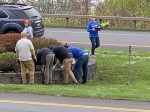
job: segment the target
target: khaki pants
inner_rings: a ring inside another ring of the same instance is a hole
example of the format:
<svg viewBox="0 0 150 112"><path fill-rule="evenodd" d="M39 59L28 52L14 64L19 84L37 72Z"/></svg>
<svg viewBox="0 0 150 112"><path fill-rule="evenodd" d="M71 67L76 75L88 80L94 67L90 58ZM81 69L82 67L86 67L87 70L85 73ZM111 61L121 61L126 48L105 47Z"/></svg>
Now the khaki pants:
<svg viewBox="0 0 150 112"><path fill-rule="evenodd" d="M27 83L26 76L26 71L29 70L29 78L30 78L29 82L30 84L34 84L34 75L35 69L33 60L28 60L30 61L20 61L21 69L21 73L22 83L25 84Z"/></svg>
<svg viewBox="0 0 150 112"><path fill-rule="evenodd" d="M64 72L64 83L68 83L68 74L70 77L73 81L73 82L77 82L77 81L74 76L73 71L72 73L71 67L73 59L74 58L65 58L67 59L63 60Z"/></svg>
<svg viewBox="0 0 150 112"><path fill-rule="evenodd" d="M52 70L54 58L55 55L53 54L49 54L47 55L46 56L46 61L45 70L44 77L45 79L44 80L45 84L50 84L48 83L52 84Z"/></svg>

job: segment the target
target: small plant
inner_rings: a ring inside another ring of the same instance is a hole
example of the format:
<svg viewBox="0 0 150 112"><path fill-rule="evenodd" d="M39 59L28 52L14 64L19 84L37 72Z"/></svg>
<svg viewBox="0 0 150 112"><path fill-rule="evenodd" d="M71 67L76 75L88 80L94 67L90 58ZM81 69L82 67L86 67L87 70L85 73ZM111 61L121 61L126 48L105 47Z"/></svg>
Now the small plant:
<svg viewBox="0 0 150 112"><path fill-rule="evenodd" d="M4 53L0 53L0 71L8 71L6 72L10 71L8 72L12 71L16 72L17 71L20 69L20 66L17 61L16 54L12 52L6 52Z"/></svg>

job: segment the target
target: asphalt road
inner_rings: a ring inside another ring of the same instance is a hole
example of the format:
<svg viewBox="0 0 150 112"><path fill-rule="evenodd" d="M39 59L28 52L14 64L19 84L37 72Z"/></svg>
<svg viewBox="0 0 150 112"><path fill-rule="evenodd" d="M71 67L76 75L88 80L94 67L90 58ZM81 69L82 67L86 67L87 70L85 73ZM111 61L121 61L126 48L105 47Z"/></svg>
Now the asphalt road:
<svg viewBox="0 0 150 112"><path fill-rule="evenodd" d="M146 32L130 31L123 31L107 30L103 30L99 32L99 33L101 44L100 48L114 49L123 50L128 50L130 44L132 46L132 50L140 50L149 51L150 47L150 32ZM90 47L91 45L90 41L88 37L88 32L84 29L66 28L46 28L45 31L44 37L49 37L54 38L65 43L69 43L69 45L75 45L84 48Z"/></svg>
<svg viewBox="0 0 150 112"><path fill-rule="evenodd" d="M138 102L119 100L109 100L97 99L79 98L74 98L55 96L40 95L28 94L22 94L4 93L0 93L0 112L150 112L150 103L148 102Z"/></svg>

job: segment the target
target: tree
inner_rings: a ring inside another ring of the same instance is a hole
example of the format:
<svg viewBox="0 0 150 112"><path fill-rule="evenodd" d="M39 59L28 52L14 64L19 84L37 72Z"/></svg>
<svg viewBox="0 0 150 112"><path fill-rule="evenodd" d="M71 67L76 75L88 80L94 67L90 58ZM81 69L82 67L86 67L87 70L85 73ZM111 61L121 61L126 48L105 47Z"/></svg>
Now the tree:
<svg viewBox="0 0 150 112"><path fill-rule="evenodd" d="M132 17L150 17L150 7L149 9L150 0L104 0L104 2L100 2L95 8L95 14L98 15L116 16Z"/></svg>

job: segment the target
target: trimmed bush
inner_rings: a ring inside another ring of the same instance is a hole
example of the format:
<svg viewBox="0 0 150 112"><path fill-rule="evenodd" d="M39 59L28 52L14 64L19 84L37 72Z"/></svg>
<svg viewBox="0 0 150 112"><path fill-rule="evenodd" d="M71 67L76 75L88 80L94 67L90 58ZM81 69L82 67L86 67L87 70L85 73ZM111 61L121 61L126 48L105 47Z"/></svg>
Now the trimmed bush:
<svg viewBox="0 0 150 112"><path fill-rule="evenodd" d="M18 61L16 57L16 54L12 52L6 52L4 53L0 53L0 71L18 71L20 68L20 66L17 61Z"/></svg>
<svg viewBox="0 0 150 112"><path fill-rule="evenodd" d="M2 50L2 52L8 52L6 51L11 52L15 52L15 48L17 41L21 38L19 33L9 33L11 34L6 34L0 35L0 42L1 48L0 46L1 49L0 50Z"/></svg>
<svg viewBox="0 0 150 112"><path fill-rule="evenodd" d="M32 43L33 41L33 45L35 49L35 50L40 49L46 47L50 47L51 45L58 46L62 45L62 43L57 41L56 39L50 38L46 38L42 37L44 38L39 38L33 39Z"/></svg>

